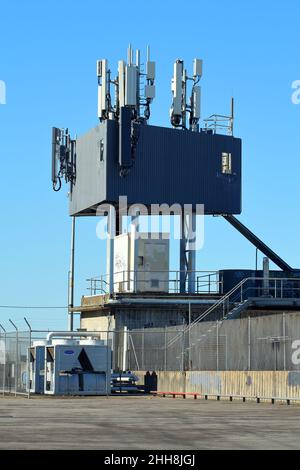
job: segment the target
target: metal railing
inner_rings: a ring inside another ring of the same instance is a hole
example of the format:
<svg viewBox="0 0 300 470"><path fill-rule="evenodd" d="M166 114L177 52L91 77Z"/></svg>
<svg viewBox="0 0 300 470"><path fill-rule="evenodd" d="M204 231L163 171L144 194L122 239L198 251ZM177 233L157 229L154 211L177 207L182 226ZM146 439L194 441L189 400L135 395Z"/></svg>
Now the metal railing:
<svg viewBox="0 0 300 470"><path fill-rule="evenodd" d="M234 308L241 304L251 297L282 299L287 298L300 298L300 278L267 278L249 277L244 279L218 300L203 313L187 326L184 331L189 332L196 325L213 313L216 309L221 308L223 312L223 320L229 319ZM177 340L181 337L177 336L169 343L169 347Z"/></svg>
<svg viewBox="0 0 300 470"><path fill-rule="evenodd" d="M204 121L206 130L213 130L215 134L219 131L223 132L224 131L229 135L233 135L233 118L230 116L214 114L203 120Z"/></svg>
<svg viewBox="0 0 300 470"><path fill-rule="evenodd" d="M132 271L122 270L114 273L114 292L137 292L158 291L170 293L180 293L181 277L181 271L177 270L163 270L151 271L139 270ZM220 278L218 271L192 271L195 277L194 290L196 294L219 294L222 290L222 286L223 282ZM109 278L107 274L87 279L88 285L87 289L91 296L101 294L109 294ZM184 286L187 288L187 281Z"/></svg>

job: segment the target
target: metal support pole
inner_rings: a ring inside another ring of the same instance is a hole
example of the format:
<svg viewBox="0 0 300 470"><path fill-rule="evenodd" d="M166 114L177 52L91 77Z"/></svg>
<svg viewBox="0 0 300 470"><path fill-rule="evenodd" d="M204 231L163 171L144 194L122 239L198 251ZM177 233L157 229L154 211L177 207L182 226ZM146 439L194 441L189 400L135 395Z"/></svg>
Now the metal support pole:
<svg viewBox="0 0 300 470"><path fill-rule="evenodd" d="M185 349L185 343L184 345L185 341L184 334L185 333L183 329L182 331L181 346L181 370L183 373L184 369Z"/></svg>
<svg viewBox="0 0 300 470"><path fill-rule="evenodd" d="M114 240L116 232L116 212L114 206L110 205L108 209L107 218L107 273L109 288L109 293L113 295L114 289Z"/></svg>
<svg viewBox="0 0 300 470"><path fill-rule="evenodd" d="M219 323L217 319L216 324L216 335L217 339L216 344L217 342L217 346L216 350L217 349L216 353L217 357L216 356L217 368L217 373L219 370Z"/></svg>
<svg viewBox="0 0 300 470"><path fill-rule="evenodd" d="M188 339L188 370L192 370L191 363L191 326L190 328L191 322L191 303L189 303L189 316L188 323L189 321Z"/></svg>
<svg viewBox="0 0 300 470"><path fill-rule="evenodd" d="M185 293L186 291L186 275L187 265L186 252L186 248L187 240L186 242L185 221L185 216L183 212L180 216L180 293Z"/></svg>
<svg viewBox="0 0 300 470"><path fill-rule="evenodd" d="M123 350L122 371L125 372L126 372L127 366L127 351L128 337L128 333L127 326L124 326L123 337Z"/></svg>
<svg viewBox="0 0 300 470"><path fill-rule="evenodd" d="M74 270L75 248L75 218L73 215L72 219L71 228L71 234L70 257L70 266L68 284L68 331L73 331L74 327L73 322L73 317L74 315L72 309L74 306Z"/></svg>
<svg viewBox="0 0 300 470"><path fill-rule="evenodd" d="M190 207L189 213L187 214L183 211L180 221L180 293L185 293L187 288L189 293L196 293L196 213L194 213ZM188 279L188 286L186 286L186 282Z"/></svg>
<svg viewBox="0 0 300 470"><path fill-rule="evenodd" d="M30 353L31 341L31 337L32 331L31 326L26 318L27 317L24 317L24 321L25 321L29 329L29 344L27 350L27 381L26 379L27 385L27 397L30 398Z"/></svg>
<svg viewBox="0 0 300 470"><path fill-rule="evenodd" d="M168 370L167 369L167 328L165 325L164 330L164 371Z"/></svg>
<svg viewBox="0 0 300 470"><path fill-rule="evenodd" d="M133 290L135 293L139 289L138 268L138 244L140 228L140 211L136 210L135 214L131 216L131 247L133 250L134 255L133 266Z"/></svg>
<svg viewBox="0 0 300 470"><path fill-rule="evenodd" d="M248 371L252 370L251 369L251 318L249 315L248 320Z"/></svg>
<svg viewBox="0 0 300 470"><path fill-rule="evenodd" d="M283 330L283 370L286 371L286 315L284 312L282 316Z"/></svg>
<svg viewBox="0 0 300 470"><path fill-rule="evenodd" d="M188 243L187 261L188 275L188 293L195 293L196 289L196 213L192 212L192 213L188 215L187 220L188 218L188 226L187 230L188 236L187 235Z"/></svg>
<svg viewBox="0 0 300 470"><path fill-rule="evenodd" d="M270 279L269 266L269 258L265 257L263 259L263 294L264 296L268 296L270 292L270 282L269 277Z"/></svg>
<svg viewBox="0 0 300 470"><path fill-rule="evenodd" d="M6 377L6 331L4 327L0 324L0 328L3 330L4 334L4 352L3 357L4 355L3 379L2 384L3 388L2 393L4 397L5 393Z"/></svg>
<svg viewBox="0 0 300 470"><path fill-rule="evenodd" d="M144 372L145 368L145 329L143 326L142 335L142 369Z"/></svg>
<svg viewBox="0 0 300 470"><path fill-rule="evenodd" d="M12 324L16 331L16 354L15 369L14 374L15 372L15 396L17 396L17 392L18 376L18 357L19 353L18 342L18 330L17 326L13 323L11 319L9 319L9 322Z"/></svg>
<svg viewBox="0 0 300 470"><path fill-rule="evenodd" d="M106 340L107 344L106 355L106 396L108 397L110 394L110 385L109 380L110 372L108 375L108 370L110 369L109 373L110 371L111 373L111 354L109 350L109 330L107 330Z"/></svg>
<svg viewBox="0 0 300 470"><path fill-rule="evenodd" d="M233 136L234 134L234 99L232 96L231 101L231 109L230 126L230 135Z"/></svg>

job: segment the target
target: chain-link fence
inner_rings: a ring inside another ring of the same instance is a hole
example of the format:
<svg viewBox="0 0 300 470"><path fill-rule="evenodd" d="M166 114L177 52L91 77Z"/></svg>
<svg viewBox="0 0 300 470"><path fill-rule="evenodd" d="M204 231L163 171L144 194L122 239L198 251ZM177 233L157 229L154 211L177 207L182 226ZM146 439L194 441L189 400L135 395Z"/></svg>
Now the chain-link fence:
<svg viewBox="0 0 300 470"><path fill-rule="evenodd" d="M233 370L237 371L258 370L300 370L300 314L296 313L265 316L214 322L202 322L190 328L188 326L181 328L172 327L129 331L127 343L127 368L134 370L179 371L188 370L219 371ZM125 334L120 332L115 335ZM123 354L119 352L119 356Z"/></svg>
<svg viewBox="0 0 300 470"><path fill-rule="evenodd" d="M300 313L283 314L213 322L201 322L190 328L187 324L181 327L147 328L137 330L103 331L96 334L112 349L112 370L117 371L131 370L136 371L262 371L300 371ZM0 393L27 394L29 371L28 351L32 341L46 338L48 331L33 331L29 329L26 331L0 332ZM67 330L64 335L69 336Z"/></svg>
<svg viewBox="0 0 300 470"><path fill-rule="evenodd" d="M30 330L28 331L0 332L0 389L2 393L27 394L28 392L27 382L28 372L28 351L31 341L31 334Z"/></svg>

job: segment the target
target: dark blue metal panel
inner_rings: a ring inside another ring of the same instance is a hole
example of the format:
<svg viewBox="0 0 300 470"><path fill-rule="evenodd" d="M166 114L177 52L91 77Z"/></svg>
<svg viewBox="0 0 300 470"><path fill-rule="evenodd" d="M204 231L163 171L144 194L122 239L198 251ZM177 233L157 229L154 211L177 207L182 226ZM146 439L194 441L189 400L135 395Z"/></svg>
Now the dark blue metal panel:
<svg viewBox="0 0 300 470"><path fill-rule="evenodd" d="M200 133L153 126L135 124L133 138L129 134L128 122L120 131L117 121L107 120L92 131L79 138L77 144L77 178L70 197L70 215L93 214L97 205L104 202L117 203L120 196L127 196L129 205L139 203L148 206L152 204L181 204L204 204L205 214L239 214L241 210L241 140L230 136L201 132ZM232 174L222 174L222 152L230 153L232 157ZM130 170L125 176L120 175L121 163ZM134 151L129 150L129 138L135 145ZM99 158L99 149L103 145L103 159Z"/></svg>
<svg viewBox="0 0 300 470"><path fill-rule="evenodd" d="M118 135L118 127L116 123L111 121L108 127L108 146L110 150L107 154L107 200L117 202L119 195L126 195L130 204L137 203L142 203L146 205L166 203L170 205L175 204L204 204L206 214L239 214L241 210L241 140L233 137L215 134L199 133L145 125L139 126L138 138L133 167L126 177L121 178L119 174L118 155L115 154ZM232 153L232 175L221 174L222 152Z"/></svg>
<svg viewBox="0 0 300 470"><path fill-rule="evenodd" d="M120 111L119 139L119 165L124 168L130 167L132 163L131 152L131 114L132 112L130 108L122 107Z"/></svg>
<svg viewBox="0 0 300 470"><path fill-rule="evenodd" d="M230 269L228 270L223 270L219 271L219 277L222 282L220 285L220 294L225 294L227 293L236 286L244 279L249 278L257 278L261 280L246 282L243 287L243 298L246 299L249 297L257 297L262 295L262 279L264 275L262 270L244 270ZM287 298L291 297L300 298L299 281L293 281L293 279L300 279L300 270L294 270L294 272L286 271L270 271L270 295L275 298L274 289L275 282L271 279L285 279L282 286L279 281L277 284L277 297L280 298L281 292L281 288L283 288L283 296ZM237 291L237 296L240 296L240 291Z"/></svg>

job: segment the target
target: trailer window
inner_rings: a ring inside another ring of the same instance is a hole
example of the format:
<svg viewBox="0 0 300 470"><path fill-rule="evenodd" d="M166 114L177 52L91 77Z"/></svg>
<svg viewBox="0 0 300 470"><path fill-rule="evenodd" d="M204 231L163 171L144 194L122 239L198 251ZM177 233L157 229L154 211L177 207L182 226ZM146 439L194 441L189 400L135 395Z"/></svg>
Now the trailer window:
<svg viewBox="0 0 300 470"><path fill-rule="evenodd" d="M223 152L222 155L222 173L225 174L232 174L232 154Z"/></svg>

